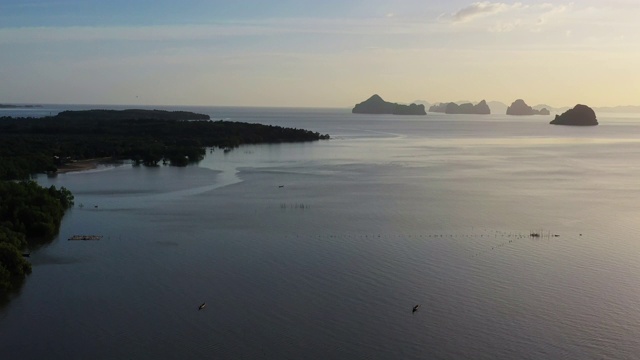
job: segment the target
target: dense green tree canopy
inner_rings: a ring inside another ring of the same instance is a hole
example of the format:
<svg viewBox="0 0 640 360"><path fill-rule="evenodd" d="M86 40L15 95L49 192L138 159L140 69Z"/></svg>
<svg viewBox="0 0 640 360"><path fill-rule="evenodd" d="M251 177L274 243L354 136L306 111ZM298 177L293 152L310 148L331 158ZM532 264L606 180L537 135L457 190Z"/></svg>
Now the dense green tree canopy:
<svg viewBox="0 0 640 360"><path fill-rule="evenodd" d="M22 281L26 275L31 272L31 265L23 258L23 251L29 247L28 238L32 241L49 240L58 233L61 220L66 209L73 205L73 195L65 188L58 189L53 186L49 188L44 188L32 181L15 182L11 181L2 181L0 185L0 295L4 295Z"/></svg>
<svg viewBox="0 0 640 360"><path fill-rule="evenodd" d="M314 141L330 137L305 130L266 125L225 121L210 121L208 115L185 112L173 112L154 110L90 110L86 111L66 111L52 117L38 118L0 118L0 179L23 179L34 173L53 172L66 161L110 157L120 159L131 159L147 165L156 165L163 160L179 165L201 160L205 154L205 147L234 147L245 144Z"/></svg>

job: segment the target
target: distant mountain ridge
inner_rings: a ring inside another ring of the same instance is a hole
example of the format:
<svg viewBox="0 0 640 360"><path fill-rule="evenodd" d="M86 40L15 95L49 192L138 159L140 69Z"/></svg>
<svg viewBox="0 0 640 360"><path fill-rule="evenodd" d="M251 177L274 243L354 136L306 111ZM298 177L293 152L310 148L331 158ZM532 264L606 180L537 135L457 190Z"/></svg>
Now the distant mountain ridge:
<svg viewBox="0 0 640 360"><path fill-rule="evenodd" d="M620 113L640 113L640 106L632 105L624 105L624 106L602 107L594 107L593 110L599 112Z"/></svg>
<svg viewBox="0 0 640 360"><path fill-rule="evenodd" d="M545 104L539 104L531 107L536 110L538 110L547 109L549 112L560 113L564 112L570 109L569 107L555 107Z"/></svg>
<svg viewBox="0 0 640 360"><path fill-rule="evenodd" d="M497 101L491 101L487 103L490 108L492 113L495 114L505 114L508 107L508 105L504 103Z"/></svg>

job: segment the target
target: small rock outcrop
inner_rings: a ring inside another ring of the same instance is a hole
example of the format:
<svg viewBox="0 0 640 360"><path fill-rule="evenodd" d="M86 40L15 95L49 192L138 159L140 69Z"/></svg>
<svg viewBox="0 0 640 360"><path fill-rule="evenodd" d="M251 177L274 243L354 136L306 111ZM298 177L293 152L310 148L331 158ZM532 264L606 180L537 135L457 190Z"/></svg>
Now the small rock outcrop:
<svg viewBox="0 0 640 360"><path fill-rule="evenodd" d="M559 125L586 126L592 126L599 125L594 111L589 107L585 105L579 104L574 107L574 108L567 111L560 115L556 115L555 119L550 122L550 124Z"/></svg>
<svg viewBox="0 0 640 360"><path fill-rule="evenodd" d="M545 108L538 110L534 109L526 104L523 99L517 99L507 108L506 113L508 115L524 116L531 115L550 115L550 111Z"/></svg>
<svg viewBox="0 0 640 360"><path fill-rule="evenodd" d="M425 107L421 104L417 104L405 105L384 101L377 93L365 101L358 104L352 109L352 113L367 114L382 114L405 115L426 115Z"/></svg>

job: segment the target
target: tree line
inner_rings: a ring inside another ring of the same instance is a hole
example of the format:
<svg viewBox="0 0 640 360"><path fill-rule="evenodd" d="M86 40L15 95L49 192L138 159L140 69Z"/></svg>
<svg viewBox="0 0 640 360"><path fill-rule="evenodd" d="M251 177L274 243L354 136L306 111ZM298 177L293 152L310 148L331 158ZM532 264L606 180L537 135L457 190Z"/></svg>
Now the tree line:
<svg viewBox="0 0 640 360"><path fill-rule="evenodd" d="M205 155L205 147L230 148L248 144L314 141L330 137L306 130L267 125L226 121L211 121L207 115L184 112L171 112L155 110L90 110L86 111L66 111L52 117L38 118L22 118L0 117L0 179L21 179L35 173L54 172L67 161L109 157L116 159L131 159L139 163L152 166L164 161L173 165L182 166L201 160Z"/></svg>
<svg viewBox="0 0 640 360"><path fill-rule="evenodd" d="M24 253L35 246L40 242L50 241L58 233L61 221L66 209L73 205L73 196L70 191L63 187L58 189L54 186L47 188L42 187L33 181L1 181L0 186L0 297L4 298L12 290L17 288L31 271L31 265L24 257Z"/></svg>

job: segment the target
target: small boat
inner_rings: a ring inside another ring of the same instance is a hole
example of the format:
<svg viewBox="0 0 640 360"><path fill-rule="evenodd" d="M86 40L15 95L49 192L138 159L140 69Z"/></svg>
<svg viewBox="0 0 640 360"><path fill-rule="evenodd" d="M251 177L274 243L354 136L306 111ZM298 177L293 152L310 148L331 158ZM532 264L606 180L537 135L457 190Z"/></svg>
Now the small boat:
<svg viewBox="0 0 640 360"><path fill-rule="evenodd" d="M420 305L421 304L418 304L414 306L412 310L412 313L414 313L419 309Z"/></svg>
<svg viewBox="0 0 640 360"><path fill-rule="evenodd" d="M198 310L203 310L201 309L205 308L206 304L206 302L204 302L199 306Z"/></svg>

